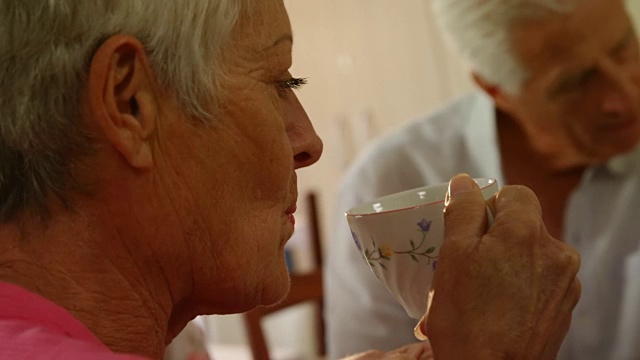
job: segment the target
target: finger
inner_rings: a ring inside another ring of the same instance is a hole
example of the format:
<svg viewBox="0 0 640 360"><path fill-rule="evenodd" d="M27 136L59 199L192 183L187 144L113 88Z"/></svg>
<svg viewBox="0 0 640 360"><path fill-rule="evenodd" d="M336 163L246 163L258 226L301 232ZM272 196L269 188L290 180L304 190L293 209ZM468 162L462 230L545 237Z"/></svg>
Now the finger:
<svg viewBox="0 0 640 360"><path fill-rule="evenodd" d="M433 354L431 353L424 353L416 355L399 354L395 354L387 355L388 356L382 359L383 360L433 360L434 358Z"/></svg>
<svg viewBox="0 0 640 360"><path fill-rule="evenodd" d="M432 353L431 347L429 342L421 342L417 343L414 343L407 345L389 352L388 355L392 355L401 354L406 355L413 359L422 359L427 355Z"/></svg>
<svg viewBox="0 0 640 360"><path fill-rule="evenodd" d="M554 330L550 335L548 342L543 352L542 359L556 359L558 353L560 349L564 339L570 327L572 318L572 312L570 311L563 314L560 322Z"/></svg>
<svg viewBox="0 0 640 360"><path fill-rule="evenodd" d="M370 350L365 352L353 355L343 358L341 359L344 360L382 360L386 354L384 352L377 350Z"/></svg>
<svg viewBox="0 0 640 360"><path fill-rule="evenodd" d="M539 217L542 215L542 210L538 199L536 195L532 190L525 186L519 185L506 185L495 196L494 204L496 212L511 214L514 213L521 213L525 216L535 215Z"/></svg>
<svg viewBox="0 0 640 360"><path fill-rule="evenodd" d="M581 283L577 277L576 277L572 283L566 297L559 315L563 319L557 328L555 333L553 333L549 343L545 351L545 359L554 359L558 352L567 333L568 333L571 323L573 310L577 304L581 294Z"/></svg>
<svg viewBox="0 0 640 360"><path fill-rule="evenodd" d="M444 217L445 229L445 240L443 244L443 252L446 247L457 248L457 247L466 248L475 246L475 241L468 241L471 239L479 239L485 234L487 225L487 206L483 196L477 184L467 174L460 174L453 177L450 181Z"/></svg>
<svg viewBox="0 0 640 360"><path fill-rule="evenodd" d="M553 355L557 353L568 330L570 325L572 311L577 304L581 294L581 285L580 280L575 276L579 267L579 255L573 251L568 251L563 261L564 265L561 277L556 279L556 283L559 288L567 290L560 292L552 292L550 297L547 298L545 308L539 316L538 325L531 338L538 340L530 342L527 353L532 355L531 359L554 359Z"/></svg>
<svg viewBox="0 0 640 360"><path fill-rule="evenodd" d="M496 196L495 201L495 213L494 224L488 229L488 234L494 238L512 242L519 241L531 241L537 239L541 239L547 235L547 231L542 218L542 213L539 201L534 193L528 188L524 186L513 185L503 187Z"/></svg>
<svg viewBox="0 0 640 360"><path fill-rule="evenodd" d="M572 312L575 307L578 303L582 293L582 288L581 281L576 277L573 282L571 287L567 302L568 310L570 312Z"/></svg>

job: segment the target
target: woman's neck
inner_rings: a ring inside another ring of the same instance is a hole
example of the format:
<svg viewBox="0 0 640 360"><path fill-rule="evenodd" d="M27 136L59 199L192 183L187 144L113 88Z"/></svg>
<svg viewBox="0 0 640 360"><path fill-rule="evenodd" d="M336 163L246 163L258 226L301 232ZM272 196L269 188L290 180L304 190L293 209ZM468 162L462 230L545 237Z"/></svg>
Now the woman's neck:
<svg viewBox="0 0 640 360"><path fill-rule="evenodd" d="M139 354L153 359L162 359L167 341L167 329L173 306L173 301L168 285L160 267L156 267L152 264L141 264L129 255L126 245L128 240L113 234L98 233L90 223L80 223L57 219L48 227L38 226L20 227L40 230L21 231L16 225L8 224L0 226L0 237L4 248L0 252L0 280L14 283L42 296L64 308L87 327L97 338L115 352Z"/></svg>

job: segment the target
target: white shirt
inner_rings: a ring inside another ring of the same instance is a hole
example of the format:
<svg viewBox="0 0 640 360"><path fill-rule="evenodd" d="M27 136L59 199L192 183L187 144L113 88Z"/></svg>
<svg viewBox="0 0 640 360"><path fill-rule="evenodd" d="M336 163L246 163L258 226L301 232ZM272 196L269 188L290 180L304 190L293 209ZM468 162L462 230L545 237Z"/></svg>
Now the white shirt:
<svg viewBox="0 0 640 360"><path fill-rule="evenodd" d="M446 182L455 174L465 172L474 177L494 177L501 186L505 184L498 145L494 102L484 94L475 91L433 114L417 120L366 148L345 175L337 197L333 230L328 239L325 272L325 312L329 360L370 349L389 350L415 341L413 331L416 321L410 318L387 290L378 281L357 252L343 214L350 207L383 195L426 185ZM629 154L614 158L605 165L588 169L570 199L565 214L565 241L579 250L583 259L579 275L584 289L582 297L574 313L573 324L565 340L559 359L640 359L640 251L640 213L634 206L640 206L640 148Z"/></svg>

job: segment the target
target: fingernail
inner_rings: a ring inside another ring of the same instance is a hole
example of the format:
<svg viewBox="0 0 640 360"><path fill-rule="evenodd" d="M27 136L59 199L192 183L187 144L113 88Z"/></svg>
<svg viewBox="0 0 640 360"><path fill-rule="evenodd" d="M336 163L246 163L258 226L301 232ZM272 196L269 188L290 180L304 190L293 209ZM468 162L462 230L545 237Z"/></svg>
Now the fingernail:
<svg viewBox="0 0 640 360"><path fill-rule="evenodd" d="M414 334L415 338L421 341L427 340L426 331L426 315L424 315L415 327L414 330Z"/></svg>
<svg viewBox="0 0 640 360"><path fill-rule="evenodd" d="M445 199L445 207L449 204L451 197L456 195L474 190L477 185L473 179L469 175L465 174L457 174L450 180L448 190Z"/></svg>

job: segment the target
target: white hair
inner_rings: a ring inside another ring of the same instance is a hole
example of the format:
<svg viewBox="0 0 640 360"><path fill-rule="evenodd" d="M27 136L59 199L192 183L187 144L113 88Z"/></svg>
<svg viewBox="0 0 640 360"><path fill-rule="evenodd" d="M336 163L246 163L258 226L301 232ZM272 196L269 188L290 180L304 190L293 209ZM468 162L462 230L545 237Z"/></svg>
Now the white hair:
<svg viewBox="0 0 640 360"><path fill-rule="evenodd" d="M520 20L535 19L570 12L578 0L431 0L439 23L446 36L459 53L467 60L474 71L485 80L511 94L517 94L528 75L528 71L513 52L511 32Z"/></svg>
<svg viewBox="0 0 640 360"><path fill-rule="evenodd" d="M0 222L11 219L26 209L33 209L46 216L48 202L52 196L66 204L66 191L77 185L71 177L72 162L78 154L91 152L91 142L79 122L79 100L84 90L89 65L93 53L102 42L114 34L131 34L142 42L160 82L173 92L186 112L206 118L208 104L214 103L220 71L220 52L240 16L244 13L248 0L0 0Z"/></svg>

